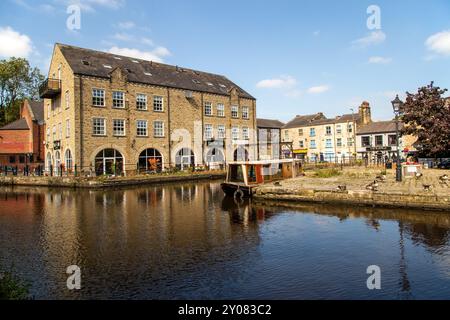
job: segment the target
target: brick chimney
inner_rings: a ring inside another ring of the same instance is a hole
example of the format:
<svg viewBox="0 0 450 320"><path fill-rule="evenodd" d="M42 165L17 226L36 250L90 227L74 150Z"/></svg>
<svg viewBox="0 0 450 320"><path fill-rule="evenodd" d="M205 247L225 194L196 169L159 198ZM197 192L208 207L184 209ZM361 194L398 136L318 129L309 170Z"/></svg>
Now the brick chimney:
<svg viewBox="0 0 450 320"><path fill-rule="evenodd" d="M369 102L365 101L364 101L359 108L359 115L361 120L361 124L365 125L370 123L372 122L371 115L371 110Z"/></svg>

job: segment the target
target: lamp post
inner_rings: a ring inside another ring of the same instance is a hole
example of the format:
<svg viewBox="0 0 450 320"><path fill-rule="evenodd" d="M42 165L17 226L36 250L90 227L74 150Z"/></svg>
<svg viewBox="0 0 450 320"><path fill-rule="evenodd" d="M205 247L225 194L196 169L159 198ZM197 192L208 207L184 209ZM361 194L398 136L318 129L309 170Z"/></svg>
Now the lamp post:
<svg viewBox="0 0 450 320"><path fill-rule="evenodd" d="M395 99L395 100L392 101L393 110L395 115L396 129L396 135L397 157L396 179L397 182L402 182L402 172L400 156L400 152L399 133L399 118L401 114L402 110L403 102L400 100L398 94Z"/></svg>

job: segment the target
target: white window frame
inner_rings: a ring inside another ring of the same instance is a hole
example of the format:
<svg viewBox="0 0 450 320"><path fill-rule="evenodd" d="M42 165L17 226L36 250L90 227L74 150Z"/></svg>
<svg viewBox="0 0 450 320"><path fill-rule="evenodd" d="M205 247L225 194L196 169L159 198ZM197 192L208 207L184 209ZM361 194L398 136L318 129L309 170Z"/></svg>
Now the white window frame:
<svg viewBox="0 0 450 320"><path fill-rule="evenodd" d="M243 140L250 140L250 136L249 129L248 127L242 127L242 136Z"/></svg>
<svg viewBox="0 0 450 320"><path fill-rule="evenodd" d="M235 119L239 118L239 107L235 105L234 105L232 106L231 107L231 117Z"/></svg>
<svg viewBox="0 0 450 320"><path fill-rule="evenodd" d="M218 103L217 106L217 116L220 117L225 117L225 105L221 103Z"/></svg>
<svg viewBox="0 0 450 320"><path fill-rule="evenodd" d="M70 119L66 119L66 138L70 138L70 134L71 128L70 123Z"/></svg>
<svg viewBox="0 0 450 320"><path fill-rule="evenodd" d="M92 131L92 135L95 136L106 136L106 118L95 117L93 118L92 119L92 126L93 124ZM97 124L101 127L99 128L103 127L103 129L102 133L100 132L96 132L96 122L97 120L101 120L102 122L102 124Z"/></svg>
<svg viewBox="0 0 450 320"><path fill-rule="evenodd" d="M153 121L153 134L155 138L161 138L165 137L165 130L164 121L156 120L157 121ZM160 124L162 126L157 128L156 124Z"/></svg>
<svg viewBox="0 0 450 320"><path fill-rule="evenodd" d="M136 120L136 136L141 137L148 137L148 121L146 120ZM145 134L139 134L139 130L143 130L145 129ZM141 123L145 123L145 128L139 125L139 124L143 124Z"/></svg>
<svg viewBox="0 0 450 320"><path fill-rule="evenodd" d="M153 97L153 111L156 112L164 112L164 98L165 97L156 95L154 96ZM159 100L161 101L156 101ZM158 108L156 107L158 106ZM160 111L159 109L160 107ZM158 105L157 104L158 102Z"/></svg>
<svg viewBox="0 0 450 320"><path fill-rule="evenodd" d="M238 126L234 126L232 127L231 136L232 140L239 140L239 128Z"/></svg>
<svg viewBox="0 0 450 320"><path fill-rule="evenodd" d="M148 99L146 94L138 93L136 96L136 109L142 111L147 111L148 109ZM145 104L144 107L139 107L139 103L143 103ZM139 98L145 98L141 100Z"/></svg>
<svg viewBox="0 0 450 320"><path fill-rule="evenodd" d="M205 102L204 105L204 115L207 116L213 116L213 106L211 102Z"/></svg>
<svg viewBox="0 0 450 320"><path fill-rule="evenodd" d="M126 136L126 120L124 119L114 119L112 120L113 124L113 136L119 137L123 137ZM121 121L123 124L123 133L121 134L117 134L116 131L116 121Z"/></svg>
<svg viewBox="0 0 450 320"><path fill-rule="evenodd" d="M70 108L70 94L69 90L66 90L65 95L65 104L66 104L65 108L66 110Z"/></svg>
<svg viewBox="0 0 450 320"><path fill-rule="evenodd" d="M125 107L125 92L121 91L113 91L112 94L112 108L117 109L124 109ZM122 98L121 99L116 97L116 94L121 94L122 96ZM118 105L114 105L118 102L120 102L122 103Z"/></svg>
<svg viewBox="0 0 450 320"><path fill-rule="evenodd" d="M207 141L208 141L214 138L214 128L212 124L205 124L204 127L204 140Z"/></svg>
<svg viewBox="0 0 450 320"><path fill-rule="evenodd" d="M92 105L95 107L105 107L106 100L105 91L104 89L93 88L92 91ZM103 103L102 104L96 103L95 102L96 100L94 99L102 99ZM99 95L95 93L97 93L102 93Z"/></svg>
<svg viewBox="0 0 450 320"><path fill-rule="evenodd" d="M217 138L220 139L225 139L226 137L226 126L224 125L218 125L217 134Z"/></svg>
<svg viewBox="0 0 450 320"><path fill-rule="evenodd" d="M242 118L248 120L249 118L249 107L242 107Z"/></svg>

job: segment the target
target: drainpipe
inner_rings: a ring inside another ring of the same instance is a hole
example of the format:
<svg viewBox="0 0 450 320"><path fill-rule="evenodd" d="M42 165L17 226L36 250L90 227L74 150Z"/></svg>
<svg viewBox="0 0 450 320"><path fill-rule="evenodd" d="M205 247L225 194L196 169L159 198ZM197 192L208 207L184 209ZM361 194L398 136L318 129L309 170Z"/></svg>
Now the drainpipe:
<svg viewBox="0 0 450 320"><path fill-rule="evenodd" d="M167 115L168 123L167 127L168 135L168 158L169 170L171 166L171 158L172 154L171 149L171 126L170 107L170 91L168 87L167 89L167 111L168 117Z"/></svg>
<svg viewBox="0 0 450 320"><path fill-rule="evenodd" d="M84 120L83 113L83 87L82 76L79 77L79 81L80 101L79 100L80 110L80 136L79 140L80 150L79 160L80 166L80 170L83 171L83 156L84 158L83 151L83 123L84 125L83 118ZM73 111L76 112L76 110ZM75 105L74 108L75 110Z"/></svg>

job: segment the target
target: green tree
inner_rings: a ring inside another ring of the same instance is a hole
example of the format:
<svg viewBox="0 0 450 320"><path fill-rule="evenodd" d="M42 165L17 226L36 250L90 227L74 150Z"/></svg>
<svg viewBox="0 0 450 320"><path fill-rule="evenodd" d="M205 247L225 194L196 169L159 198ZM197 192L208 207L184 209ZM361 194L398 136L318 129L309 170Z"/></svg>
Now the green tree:
<svg viewBox="0 0 450 320"><path fill-rule="evenodd" d="M434 157L442 157L450 155L450 101L443 96L448 90L436 87L432 81L430 85L419 88L418 92L413 94L407 92L407 97L402 112L402 120L405 125L402 130L402 134L418 136L418 150L421 156Z"/></svg>
<svg viewBox="0 0 450 320"><path fill-rule="evenodd" d="M40 83L45 79L38 68L30 66L29 62L26 59L13 57L7 60L0 60L0 126L15 120L18 118L19 114L20 105L24 99L39 100L39 95L38 88Z"/></svg>

